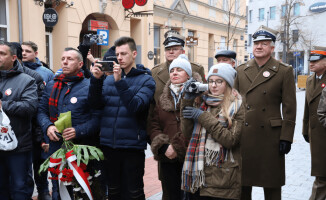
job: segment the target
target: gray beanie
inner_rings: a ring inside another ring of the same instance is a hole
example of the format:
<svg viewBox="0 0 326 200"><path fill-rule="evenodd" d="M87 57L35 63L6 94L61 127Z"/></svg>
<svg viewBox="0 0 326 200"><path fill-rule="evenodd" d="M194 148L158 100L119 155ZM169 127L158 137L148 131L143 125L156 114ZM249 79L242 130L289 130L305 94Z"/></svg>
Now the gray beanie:
<svg viewBox="0 0 326 200"><path fill-rule="evenodd" d="M177 58L173 60L169 67L169 71L170 73L171 69L178 67L186 71L186 73L190 76L188 77L192 77L192 70L190 62L188 61L188 57L184 54L180 54Z"/></svg>
<svg viewBox="0 0 326 200"><path fill-rule="evenodd" d="M230 64L224 63L218 63L220 64L213 65L210 69L207 77L207 81L208 81L210 76L214 75L218 76L222 78L233 88L234 82L234 80L236 76L236 71Z"/></svg>

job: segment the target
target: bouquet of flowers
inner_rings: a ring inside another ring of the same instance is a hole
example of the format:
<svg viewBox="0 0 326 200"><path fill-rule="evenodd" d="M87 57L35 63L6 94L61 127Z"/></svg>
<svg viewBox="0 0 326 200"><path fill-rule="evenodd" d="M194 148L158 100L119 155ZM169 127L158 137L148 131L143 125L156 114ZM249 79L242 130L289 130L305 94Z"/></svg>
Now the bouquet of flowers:
<svg viewBox="0 0 326 200"><path fill-rule="evenodd" d="M93 200L93 197L90 186L92 182L88 181L92 178L89 173L85 171L90 160L95 160L99 161L104 159L103 152L99 149L93 146L83 145L78 145L69 140L67 141L62 137L63 141L62 146L47 159L43 163L40 167L39 172L40 173L47 171L49 172L49 179L54 180L58 180L61 199L70 200L70 196L66 187L68 185L75 185L74 192L85 192L90 200ZM71 111L65 113L61 113L58 119L55 123L55 125L59 132L63 132L64 128L72 127L71 122ZM97 172L94 176L99 176L101 172Z"/></svg>

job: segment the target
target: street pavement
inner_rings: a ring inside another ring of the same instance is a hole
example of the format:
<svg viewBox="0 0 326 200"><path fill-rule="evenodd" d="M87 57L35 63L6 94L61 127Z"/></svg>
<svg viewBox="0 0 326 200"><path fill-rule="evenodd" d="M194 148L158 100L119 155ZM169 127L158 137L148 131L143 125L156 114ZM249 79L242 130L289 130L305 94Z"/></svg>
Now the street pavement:
<svg viewBox="0 0 326 200"><path fill-rule="evenodd" d="M302 134L302 123L304 107L305 90L297 90L297 112L296 125L293 143L290 153L286 155L286 185L282 187L282 200L308 200L310 196L314 177L311 177L310 173L311 167L311 161L309 144L304 141ZM157 165L153 161L151 152L150 152L149 147L146 153L146 164L144 181L145 183L145 191L147 200L161 200L162 194L160 190L160 183L157 177ZM253 187L252 198L254 200L263 200L264 196L263 189L258 187ZM159 192L154 193L158 190L159 187ZM155 173L151 172L155 171Z"/></svg>

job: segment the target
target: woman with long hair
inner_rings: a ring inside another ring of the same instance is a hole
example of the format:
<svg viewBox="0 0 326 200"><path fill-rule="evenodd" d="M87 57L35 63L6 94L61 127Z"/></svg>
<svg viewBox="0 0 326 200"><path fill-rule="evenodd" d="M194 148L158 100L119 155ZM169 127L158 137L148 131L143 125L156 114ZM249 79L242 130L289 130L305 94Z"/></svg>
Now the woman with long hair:
<svg viewBox="0 0 326 200"><path fill-rule="evenodd" d="M191 77L193 77L200 81L200 76L197 72L192 73L192 69L190 63L185 55L182 54L172 62L169 67L169 73L170 79L166 84L163 90L163 92L155 106L149 134L151 141L151 149L154 155L154 159L158 161L159 171L159 175L162 185L164 196L169 198L163 200L179 200L183 198L183 192L180 187L181 183L181 175L183 163L188 142L184 137L180 130L180 104L184 91L185 85Z"/></svg>
<svg viewBox="0 0 326 200"><path fill-rule="evenodd" d="M188 146L182 171L182 189L188 193L190 200L196 199L203 200L240 199L241 189L241 165L240 144L239 146L241 126L243 122L244 112L241 99L241 95L233 88L233 84L236 73L230 64L221 63L211 67L207 77L209 90L195 100L195 95L186 93L185 98L182 102L182 108L181 129L186 138L191 138Z"/></svg>

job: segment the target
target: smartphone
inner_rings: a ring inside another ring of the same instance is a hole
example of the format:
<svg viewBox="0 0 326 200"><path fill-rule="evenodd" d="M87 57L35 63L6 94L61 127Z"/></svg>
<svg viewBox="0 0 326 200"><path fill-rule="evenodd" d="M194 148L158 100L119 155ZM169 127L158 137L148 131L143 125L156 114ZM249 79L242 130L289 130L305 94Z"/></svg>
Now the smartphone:
<svg viewBox="0 0 326 200"><path fill-rule="evenodd" d="M97 63L101 64L102 66L100 69L105 72L113 72L113 61L98 61Z"/></svg>

